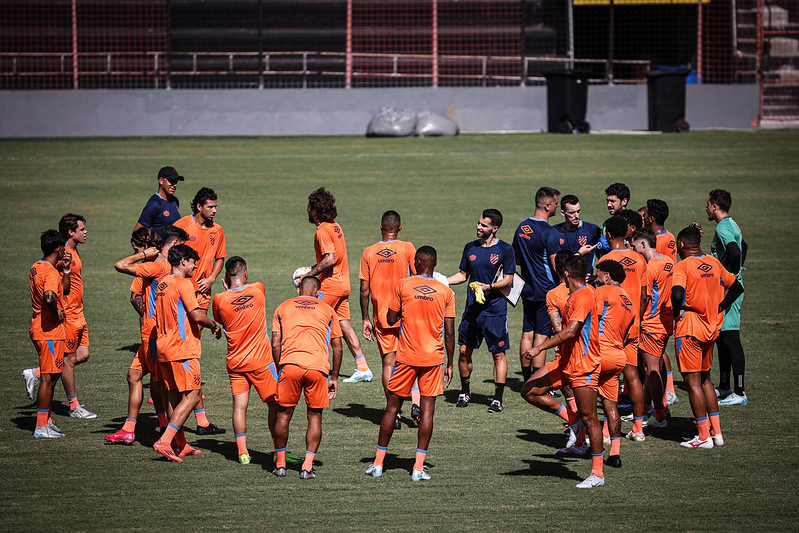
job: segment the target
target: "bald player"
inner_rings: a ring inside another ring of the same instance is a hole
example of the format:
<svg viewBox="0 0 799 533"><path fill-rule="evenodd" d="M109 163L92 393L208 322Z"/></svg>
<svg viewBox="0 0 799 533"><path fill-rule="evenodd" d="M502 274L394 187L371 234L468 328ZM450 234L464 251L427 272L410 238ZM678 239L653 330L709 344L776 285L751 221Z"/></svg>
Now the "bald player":
<svg viewBox="0 0 799 533"><path fill-rule="evenodd" d="M417 275L397 282L387 315L388 324L395 325L401 321L401 334L396 357L396 368L389 381L389 396L380 427L375 458L365 473L374 477L382 477L387 448L394 431L394 420L415 381L418 380L421 396L421 418L418 431L416 455L411 477L412 481L430 480L431 475L425 471L424 465L432 433L436 397L441 395L452 379L455 336L454 330L455 308L454 293L446 286L433 278L434 269L437 264L437 251L429 246L422 246L416 253L414 261Z"/></svg>
<svg viewBox="0 0 799 533"><path fill-rule="evenodd" d="M306 453L300 472L300 479L311 479L315 477L313 465L322 437L322 412L337 395L339 373L342 355L340 323L334 309L318 298L321 285L319 279L313 276L306 276L300 281L298 289L299 295L284 302L275 310L272 329L272 351L279 373L277 389L277 419L275 425L276 467L273 473L279 477L286 477L286 447L289 435L289 425L300 397L303 392L307 409ZM332 366L329 356L332 347Z"/></svg>
<svg viewBox="0 0 799 533"><path fill-rule="evenodd" d="M363 322L362 334L365 340L372 342L376 341L382 360L382 383L387 400L389 395L388 384L394 366L400 331L398 327L389 327L386 317L390 300L397 281L415 274L414 258L416 251L412 243L400 240L397 237L402 228L400 215L396 211L388 210L382 216L380 226L381 240L365 249L360 259L360 305ZM420 398L418 386L414 386L411 391L412 405L411 416L414 421L418 422L420 418L419 402ZM401 427L399 414L395 423L395 430ZM370 301L373 312L370 319L369 311Z"/></svg>
<svg viewBox="0 0 799 533"><path fill-rule="evenodd" d="M675 349L678 363L689 393L689 399L698 430L698 435L689 441L680 443L682 447L710 449L724 444L720 423L716 393L710 378L714 340L718 337L724 313L743 292L743 287L738 279L724 268L716 258L703 252L701 248L701 230L695 226L688 226L677 235L677 251L682 260L675 266L671 296L673 311L676 322L675 335Z"/></svg>

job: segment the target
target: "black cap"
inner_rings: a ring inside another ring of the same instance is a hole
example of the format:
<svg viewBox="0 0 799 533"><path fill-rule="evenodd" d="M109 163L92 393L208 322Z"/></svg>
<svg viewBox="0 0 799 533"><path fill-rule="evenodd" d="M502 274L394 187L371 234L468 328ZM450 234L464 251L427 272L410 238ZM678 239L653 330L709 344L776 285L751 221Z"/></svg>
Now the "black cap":
<svg viewBox="0 0 799 533"><path fill-rule="evenodd" d="M184 181L184 177L178 174L177 170L174 167L166 166L160 169L158 174L158 178L165 178L171 181L177 180L178 181Z"/></svg>

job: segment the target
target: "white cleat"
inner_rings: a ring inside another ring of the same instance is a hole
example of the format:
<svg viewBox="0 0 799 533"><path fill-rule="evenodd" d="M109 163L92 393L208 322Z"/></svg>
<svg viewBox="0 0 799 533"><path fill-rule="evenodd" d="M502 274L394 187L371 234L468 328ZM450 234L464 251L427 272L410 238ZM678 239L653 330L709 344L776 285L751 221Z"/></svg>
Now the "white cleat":
<svg viewBox="0 0 799 533"><path fill-rule="evenodd" d="M575 423L569 426L569 437L566 444L566 448L572 447L577 441L581 432L585 427L582 419L578 419Z"/></svg>
<svg viewBox="0 0 799 533"><path fill-rule="evenodd" d="M705 449L712 449L714 446L714 441L710 438L704 440L700 440L698 435L691 440L686 442L681 442L680 446L688 448L696 449L700 448Z"/></svg>
<svg viewBox="0 0 799 533"><path fill-rule="evenodd" d="M724 441L722 433L717 435L713 435L712 438L714 446L719 447L724 445Z"/></svg>
<svg viewBox="0 0 799 533"><path fill-rule="evenodd" d="M718 404L727 406L728 405L742 405L744 406L748 404L748 399L745 392L742 396L733 392L723 399L719 400Z"/></svg>
<svg viewBox="0 0 799 533"><path fill-rule="evenodd" d="M70 417L76 418L87 419L92 419L97 418L97 414L89 411L85 409L83 405L79 405L79 406L69 411Z"/></svg>
<svg viewBox="0 0 799 533"><path fill-rule="evenodd" d="M344 383L367 382L371 382L373 378L372 370L368 369L363 371L355 370L351 376L343 380Z"/></svg>
<svg viewBox="0 0 799 533"><path fill-rule="evenodd" d="M626 438L637 442L641 442L645 441L645 436L643 432L636 432L630 431L626 436Z"/></svg>
<svg viewBox="0 0 799 533"><path fill-rule="evenodd" d="M421 470L413 470L411 478L413 482L427 480L431 479L431 475L426 472L427 471Z"/></svg>
<svg viewBox="0 0 799 533"><path fill-rule="evenodd" d="M603 486L605 485L604 477L599 477L594 474L592 474L582 482L576 485L577 488L593 488Z"/></svg>
<svg viewBox="0 0 799 533"><path fill-rule="evenodd" d="M64 433L62 433L51 428L50 425L45 426L36 426L36 427L33 433L34 438L56 438L65 437Z"/></svg>
<svg viewBox="0 0 799 533"><path fill-rule="evenodd" d="M383 465L377 466L373 464L366 469L365 474L377 478L381 477L383 474Z"/></svg>

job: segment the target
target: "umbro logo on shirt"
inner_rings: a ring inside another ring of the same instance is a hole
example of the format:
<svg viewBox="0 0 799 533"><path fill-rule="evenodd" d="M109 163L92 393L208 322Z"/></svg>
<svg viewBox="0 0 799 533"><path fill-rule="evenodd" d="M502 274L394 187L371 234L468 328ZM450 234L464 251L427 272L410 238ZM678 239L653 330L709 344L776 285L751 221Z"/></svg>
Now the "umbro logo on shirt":
<svg viewBox="0 0 799 533"><path fill-rule="evenodd" d="M433 288L427 285L424 285L415 287L413 289L423 295L425 295L432 294L438 292Z"/></svg>
<svg viewBox="0 0 799 533"><path fill-rule="evenodd" d="M296 303L302 306L316 306L319 302L319 300L307 299L302 299L304 300L300 300L296 301Z"/></svg>
<svg viewBox="0 0 799 533"><path fill-rule="evenodd" d="M524 225L520 227L520 228L523 233L528 235L534 233L534 231L532 227L528 225Z"/></svg>
<svg viewBox="0 0 799 533"><path fill-rule="evenodd" d="M250 301L253 297L252 295L242 295L235 299L230 303L233 306L237 306L242 305Z"/></svg>
<svg viewBox="0 0 799 533"><path fill-rule="evenodd" d="M664 265L664 271L669 272L673 269L673 265L672 263L668 263Z"/></svg>
<svg viewBox="0 0 799 533"><path fill-rule="evenodd" d="M697 268L702 271L706 273L712 270L712 266L706 263L701 263Z"/></svg>
<svg viewBox="0 0 799 533"><path fill-rule="evenodd" d="M394 255L396 255L396 252L388 248L384 248L375 254L378 255L384 258L388 258Z"/></svg>
<svg viewBox="0 0 799 533"><path fill-rule="evenodd" d="M621 260L618 262L622 265L626 267L630 267L635 265L636 261L630 257L626 257Z"/></svg>

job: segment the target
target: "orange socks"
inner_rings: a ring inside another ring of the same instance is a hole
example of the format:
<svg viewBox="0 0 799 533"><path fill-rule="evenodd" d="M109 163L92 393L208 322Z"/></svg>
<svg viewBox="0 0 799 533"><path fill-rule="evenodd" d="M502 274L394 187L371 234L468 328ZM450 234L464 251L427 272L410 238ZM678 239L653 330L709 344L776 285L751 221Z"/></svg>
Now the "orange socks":
<svg viewBox="0 0 799 533"><path fill-rule="evenodd" d="M570 412L565 406L561 405L560 408L554 413L568 423L572 423L570 421Z"/></svg>
<svg viewBox="0 0 799 533"><path fill-rule="evenodd" d="M427 454L427 450L422 450L417 448L416 453L416 459L412 470L422 471L424 466L424 462Z"/></svg>
<svg viewBox="0 0 799 533"><path fill-rule="evenodd" d="M566 397L565 399L567 403L569 410L574 411L572 412L577 412L578 410L574 397Z"/></svg>
<svg viewBox="0 0 799 533"><path fill-rule="evenodd" d="M130 432L134 432L135 431L136 423L136 419L130 418L126 418L126 420L122 428L122 431Z"/></svg>
<svg viewBox="0 0 799 533"><path fill-rule="evenodd" d="M276 468L286 468L286 461L285 457L286 451L286 447L281 449L275 449L276 457Z"/></svg>
<svg viewBox="0 0 799 533"><path fill-rule="evenodd" d="M360 354L360 355L355 356L356 369L359 371L364 371L369 370L369 366L366 362L364 354Z"/></svg>
<svg viewBox="0 0 799 533"><path fill-rule="evenodd" d="M416 387L412 387L411 392L411 400L412 404L419 405L420 405L420 391L417 385Z"/></svg>
<svg viewBox="0 0 799 533"><path fill-rule="evenodd" d="M41 378L41 376L40 367L36 367L34 370L34 373L37 378Z"/></svg>
<svg viewBox="0 0 799 533"><path fill-rule="evenodd" d="M632 430L635 433L639 433L643 431L643 427L642 426L644 417L634 417L634 420Z"/></svg>
<svg viewBox="0 0 799 533"><path fill-rule="evenodd" d="M603 469L603 459L604 453L594 454L592 452L592 467L591 474L593 474L600 478L604 478Z"/></svg>
<svg viewBox="0 0 799 533"><path fill-rule="evenodd" d="M41 427L47 426L49 419L50 415L50 411L48 408L47 410L37 409L37 413L36 426Z"/></svg>
<svg viewBox="0 0 799 533"><path fill-rule="evenodd" d="M196 417L197 425L203 427L208 427L209 423L205 413L205 408L199 409L194 411L195 417Z"/></svg>
<svg viewBox="0 0 799 533"><path fill-rule="evenodd" d="M675 393L673 376L672 371L668 371L667 374L666 391L674 394Z"/></svg>
<svg viewBox="0 0 799 533"><path fill-rule="evenodd" d="M709 420L711 428L712 429L711 434L717 436L722 434L720 425L719 412L715 412L717 413L712 413L708 415Z"/></svg>
<svg viewBox="0 0 799 533"><path fill-rule="evenodd" d="M302 470L310 472L313 466L313 461L317 453L306 450L305 454L305 458L301 468Z"/></svg>
<svg viewBox="0 0 799 533"><path fill-rule="evenodd" d="M616 455L620 455L620 449L621 437L611 437L611 443L610 454L611 456Z"/></svg>
<svg viewBox="0 0 799 533"><path fill-rule="evenodd" d="M235 438L238 451L238 455L240 455L248 453L246 442L246 432L241 434L235 434Z"/></svg>
<svg viewBox="0 0 799 533"><path fill-rule="evenodd" d="M376 466L382 466L387 452L387 447L382 447L378 445L376 450L375 459L373 463Z"/></svg>
<svg viewBox="0 0 799 533"><path fill-rule="evenodd" d="M701 418L696 419L696 421L698 432L698 438L703 441L708 439L710 437L708 417L706 416Z"/></svg>
<svg viewBox="0 0 799 533"><path fill-rule="evenodd" d="M66 396L69 401L69 409L72 410L80 406L80 405L77 399L77 395L74 395L70 396Z"/></svg>
<svg viewBox="0 0 799 533"><path fill-rule="evenodd" d="M159 441L165 444L171 444L174 439L177 432L178 432L179 428L173 424L169 423L166 428Z"/></svg>

